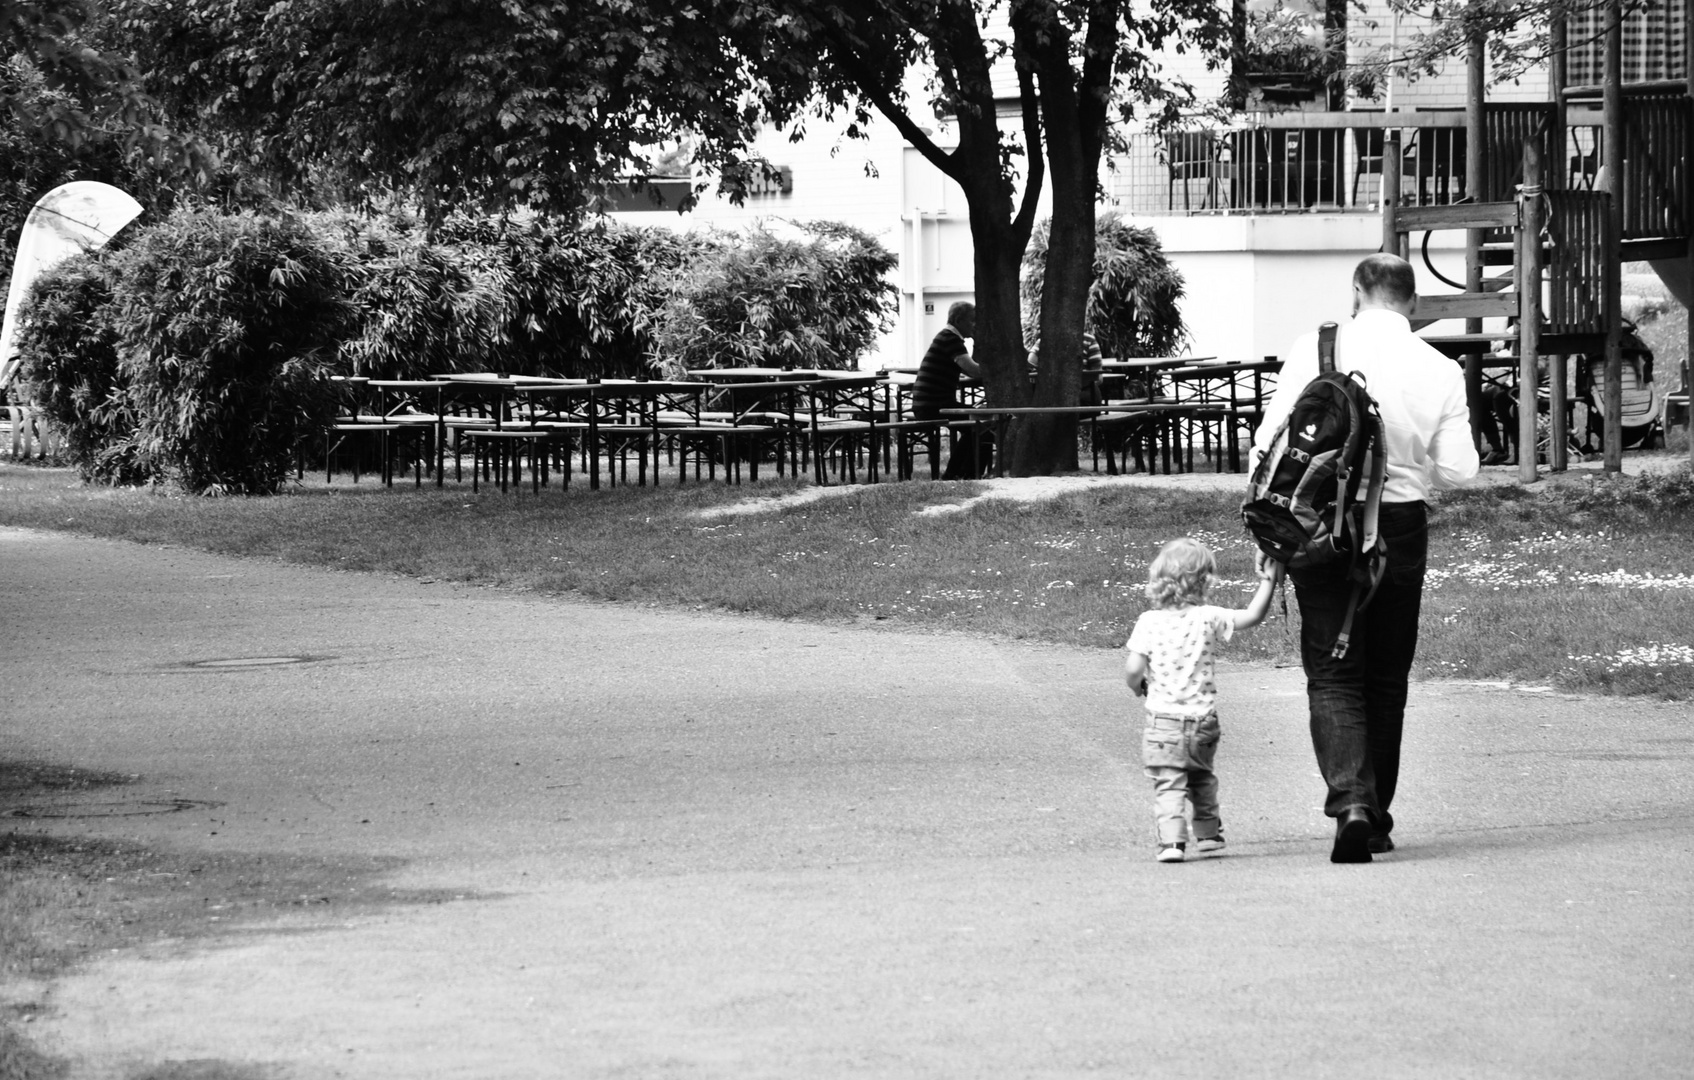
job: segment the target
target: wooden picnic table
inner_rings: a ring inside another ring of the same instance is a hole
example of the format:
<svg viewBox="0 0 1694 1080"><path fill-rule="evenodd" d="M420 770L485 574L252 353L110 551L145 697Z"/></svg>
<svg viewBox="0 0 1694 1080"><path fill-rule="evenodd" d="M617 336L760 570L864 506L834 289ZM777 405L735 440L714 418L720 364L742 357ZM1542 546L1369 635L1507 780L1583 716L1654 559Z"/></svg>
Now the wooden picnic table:
<svg viewBox="0 0 1694 1080"><path fill-rule="evenodd" d="M379 401L379 414L383 422L414 426L425 426L430 429L434 443L436 484L440 488L444 484L445 441L447 422L444 397L448 384L438 379L369 379L366 384L385 398L392 396L394 400L392 406ZM424 412L415 407L420 403L427 406Z"/></svg>
<svg viewBox="0 0 1694 1080"><path fill-rule="evenodd" d="M1221 424L1220 449L1226 449L1230 472L1242 471L1240 447L1243 424L1252 425L1262 415L1266 400L1265 377L1282 369L1282 361L1271 357L1259 361L1200 364L1166 370L1162 375L1171 381L1173 398L1178 404L1193 404L1201 407L1189 415L1191 427L1188 433L1189 467L1192 468L1192 425L1202 425L1202 448L1210 456L1211 423Z"/></svg>
<svg viewBox="0 0 1694 1080"><path fill-rule="evenodd" d="M1109 398L1113 395L1105 392L1108 386L1117 386L1127 390L1131 380L1142 380L1148 395L1154 397L1161 396L1163 374L1168 371L1198 364L1215 358L1195 356L1176 357L1146 357L1108 358L1102 361L1101 376L1103 396Z"/></svg>
<svg viewBox="0 0 1694 1080"><path fill-rule="evenodd" d="M686 374L691 379L715 383L740 382L780 381L791 378L795 375L794 370L777 367L740 367L727 368L687 369Z"/></svg>
<svg viewBox="0 0 1694 1080"><path fill-rule="evenodd" d="M885 373L835 369L756 367L687 369L689 379L718 383L838 379L870 378L875 379L886 378Z"/></svg>
<svg viewBox="0 0 1694 1080"><path fill-rule="evenodd" d="M716 399L730 403L725 413L732 423L740 424L750 417L760 417L787 428L793 435L784 443L796 469L799 456L795 440L805 435L814 464L814 478L820 485L828 482L824 467L825 440L841 441L850 436L864 435L875 446L878 405L871 399L876 389L888 383L881 372L784 372L782 379L735 379L713 385ZM846 418L834 416L833 411L845 405L857 414ZM874 482L877 469L872 461L871 475ZM854 398L862 393L866 399L861 403ZM742 369L746 371L766 371L772 369Z"/></svg>
<svg viewBox="0 0 1694 1080"><path fill-rule="evenodd" d="M1014 418L1036 415L1096 415L1101 413L1128 414L1158 411L1167 408L1165 404L1146 399L1111 401L1099 405L1057 406L1016 406L939 409L940 416L950 419L968 421L979 427L985 427L991 423L995 428L996 446L1003 448L1005 444L1005 432ZM1004 476L1004 454L996 452L996 476Z"/></svg>
<svg viewBox="0 0 1694 1080"><path fill-rule="evenodd" d="M658 465L659 401L664 398L692 398L696 400L711 387L703 382L640 379L584 379L483 372L434 373L426 380L387 380L380 385L401 393L426 393L435 388L438 448L444 445L445 427L471 428L486 427L494 431L512 430L559 431L580 429L585 432L590 488L599 488L600 473L598 449L603 437L614 434L653 436L651 447L656 478ZM460 421L446 414L443 395L450 392L471 396L489 408L485 418L467 417ZM649 447L644 445L638 465L640 482L645 483ZM636 415L633 423L618 423L628 415L632 404ZM438 484L443 452L438 449Z"/></svg>
<svg viewBox="0 0 1694 1080"><path fill-rule="evenodd" d="M1129 357L1105 358L1102 362L1102 371L1112 371L1164 370L1168 368L1190 366L1215 360L1216 356L1181 356L1179 357Z"/></svg>
<svg viewBox="0 0 1694 1080"><path fill-rule="evenodd" d="M1181 390L1187 388L1192 392L1194 400L1210 403L1229 402L1262 402L1265 393L1264 376L1282 371L1282 360L1271 358L1262 361L1207 364L1168 369L1162 374L1170 380L1177 391L1177 399L1182 401ZM1243 379L1251 375L1252 393L1244 397L1241 393Z"/></svg>
<svg viewBox="0 0 1694 1080"><path fill-rule="evenodd" d="M602 439L621 434L626 444L638 437L643 442L638 457L637 482L645 485L650 452L656 484L659 470L660 439L667 431L674 432L678 424L663 417L662 399L669 399L673 408L680 403L692 426L699 427L699 402L712 385L700 381L633 379L572 379L531 383L516 388L529 404L528 419L533 425L561 429L583 424L587 440L590 490L598 490L600 479L598 450Z"/></svg>

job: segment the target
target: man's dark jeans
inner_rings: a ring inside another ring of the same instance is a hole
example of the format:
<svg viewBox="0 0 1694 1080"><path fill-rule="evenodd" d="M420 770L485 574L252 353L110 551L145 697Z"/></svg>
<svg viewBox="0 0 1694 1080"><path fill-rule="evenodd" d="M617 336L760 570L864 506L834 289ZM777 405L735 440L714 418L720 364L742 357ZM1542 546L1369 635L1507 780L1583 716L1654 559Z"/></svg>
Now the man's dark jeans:
<svg viewBox="0 0 1694 1080"><path fill-rule="evenodd" d="M1350 648L1343 659L1334 659L1331 653L1344 618L1352 587L1345 578L1345 567L1291 571L1301 618L1302 659L1307 679L1311 732L1318 764L1329 788L1324 812L1333 818L1357 805L1370 811L1377 832L1388 833L1393 823L1389 810L1397 785L1409 671L1415 654L1427 551L1427 508L1423 502L1382 504L1378 528L1388 548L1383 580L1369 606L1355 617Z"/></svg>

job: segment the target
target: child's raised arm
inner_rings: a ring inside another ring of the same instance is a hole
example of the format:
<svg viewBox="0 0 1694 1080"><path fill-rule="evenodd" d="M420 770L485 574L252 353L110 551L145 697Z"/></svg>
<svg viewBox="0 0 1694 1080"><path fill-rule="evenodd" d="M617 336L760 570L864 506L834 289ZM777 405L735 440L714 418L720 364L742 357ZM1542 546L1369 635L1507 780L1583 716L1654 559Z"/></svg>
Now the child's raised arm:
<svg viewBox="0 0 1694 1080"><path fill-rule="evenodd" d="M1234 628L1238 630L1254 627L1263 621L1268 614L1275 589L1282 576L1283 570L1282 565L1270 561L1267 568L1269 573L1262 572L1259 586L1247 608L1234 612Z"/></svg>

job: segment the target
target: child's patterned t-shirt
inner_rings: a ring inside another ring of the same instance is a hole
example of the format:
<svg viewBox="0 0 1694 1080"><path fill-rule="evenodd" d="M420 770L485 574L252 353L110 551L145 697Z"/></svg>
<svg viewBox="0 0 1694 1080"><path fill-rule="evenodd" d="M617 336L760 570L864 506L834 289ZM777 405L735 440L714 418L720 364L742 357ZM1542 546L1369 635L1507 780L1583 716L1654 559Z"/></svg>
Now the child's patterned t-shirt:
<svg viewBox="0 0 1694 1080"><path fill-rule="evenodd" d="M1214 661L1219 644L1231 640L1234 630L1234 612L1221 607L1201 605L1178 609L1150 609L1138 617L1127 642L1127 650L1149 657L1145 708L1151 712L1183 717L1203 717L1215 708L1216 692Z"/></svg>

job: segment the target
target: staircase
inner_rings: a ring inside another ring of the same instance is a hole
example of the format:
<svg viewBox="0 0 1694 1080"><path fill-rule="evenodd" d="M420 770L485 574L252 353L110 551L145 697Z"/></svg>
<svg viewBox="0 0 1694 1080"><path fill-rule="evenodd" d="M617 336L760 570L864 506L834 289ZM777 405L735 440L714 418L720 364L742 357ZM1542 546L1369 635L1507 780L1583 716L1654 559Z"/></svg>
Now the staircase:
<svg viewBox="0 0 1694 1080"><path fill-rule="evenodd" d="M1602 233L1609 196L1604 193L1556 191L1542 193L1546 222L1539 261L1546 274L1546 305L1539 327L1540 353L1581 353L1601 350L1606 340ZM1414 329L1424 329L1435 322L1456 319L1518 318L1522 300L1517 284L1522 277L1521 206L1517 201L1393 209L1393 227L1403 253L1410 253L1410 233L1464 229L1486 230L1492 241L1483 247L1483 267L1504 267L1504 272L1484 279L1481 291L1420 297ZM1518 329L1478 332L1426 334L1425 339L1449 356L1459 357L1490 351L1495 342L1517 338ZM1426 267L1439 278L1426 256Z"/></svg>

